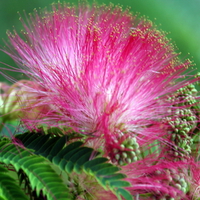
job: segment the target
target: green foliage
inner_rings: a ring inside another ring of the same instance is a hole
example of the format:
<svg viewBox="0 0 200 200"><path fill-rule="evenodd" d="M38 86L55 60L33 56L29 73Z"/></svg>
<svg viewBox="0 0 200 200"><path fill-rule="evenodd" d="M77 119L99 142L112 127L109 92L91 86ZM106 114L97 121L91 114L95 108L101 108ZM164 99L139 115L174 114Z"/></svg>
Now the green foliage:
<svg viewBox="0 0 200 200"><path fill-rule="evenodd" d="M45 158L41 156L33 154L31 151L18 145L5 141L1 141L0 144L0 150L1 148L0 157L0 162L7 164L12 164L16 170L17 172L21 169L25 172L29 179L31 186L32 189L36 189L36 192L39 197L40 192L42 191L44 195L46 195L48 199L49 200L53 200L57 199L61 200L72 199L71 193L67 192L68 191L69 191L68 187L64 184L62 180L57 173L53 170L51 166L51 162ZM59 185L59 187L56 186ZM62 192L65 191L65 193Z"/></svg>
<svg viewBox="0 0 200 200"><path fill-rule="evenodd" d="M24 193L20 187L17 183L16 180L9 176L8 172L9 172L6 168L0 165L0 200L27 200L28 198Z"/></svg>
<svg viewBox="0 0 200 200"><path fill-rule="evenodd" d="M84 146L83 142L79 141L71 142L68 137L56 134L42 132L25 132L27 133L17 135L14 140L16 144L9 140L2 137L0 140L0 162L7 164L11 164L15 169L18 172L19 184L24 185L25 190L30 196L30 198L34 197L34 199L40 199L39 197L46 196L48 200L76 199L76 196L81 195L82 191L76 185L76 193L74 187L71 188L70 182L78 184L79 182L79 176L85 175L90 180L95 180L96 184L101 188L112 191L119 199L132 199L131 194L123 188L131 185L128 182L123 180L126 175L119 173L120 168L108 162L106 158L99 156L99 152L95 151L91 148ZM65 185L63 177L58 175L59 171L62 174L66 174L67 180ZM90 194L83 197L86 199L91 199ZM2 166L0 169L4 169Z"/></svg>
<svg viewBox="0 0 200 200"><path fill-rule="evenodd" d="M109 163L105 163L109 160L105 159L107 158L97 157L100 154L91 148L83 146L83 142L77 141L65 146L67 140L66 136L58 137L60 136L52 137L47 135L43 135L37 136L36 140L29 140L27 136L31 133L27 133L19 136L18 137L24 144L27 147L34 149L37 154L45 156L47 158L60 168L60 169L65 171L69 174L73 172L79 174L83 172L83 171L87 174L94 177L103 188L112 190L117 196L125 194L124 190L118 190L119 188L131 186L128 182L120 180L126 177L122 174L116 173L121 169ZM43 145L41 146L38 145L38 141L40 141L43 140ZM127 191L126 196L129 194L129 199L131 199L131 196ZM46 138L46 141L43 139Z"/></svg>

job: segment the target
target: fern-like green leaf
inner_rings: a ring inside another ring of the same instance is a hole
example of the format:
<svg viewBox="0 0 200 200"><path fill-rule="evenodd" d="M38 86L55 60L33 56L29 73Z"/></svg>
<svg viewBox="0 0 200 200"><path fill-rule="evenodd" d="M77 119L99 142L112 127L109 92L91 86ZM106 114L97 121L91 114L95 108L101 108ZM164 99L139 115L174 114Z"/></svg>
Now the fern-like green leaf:
<svg viewBox="0 0 200 200"><path fill-rule="evenodd" d="M44 156L51 161L56 165L62 170L68 173L69 177L72 172L75 172L79 174L83 172L92 177L96 179L101 186L107 190L109 189L117 195L120 200L122 195L125 199L129 200L133 199L129 192L122 188L130 186L129 182L123 180L126 176L118 172L120 171L120 168L110 163L108 163L108 159L103 157L96 157L100 153L96 152L91 148L83 146L83 142L77 141L66 145L66 137L62 136L62 137L57 136L46 138L43 141L43 145L40 147L37 146L35 141L39 141L40 138L44 139L43 135L34 140L30 142L35 145L31 145L32 149L34 149L36 154L40 154L40 155ZM28 161L24 164L28 169L31 163L34 164L30 161ZM26 146L30 147L27 139ZM37 174L44 175L41 173L37 170ZM42 167L40 171L45 171ZM51 147L50 147L46 144L51 144ZM36 162L39 162L39 160L36 159ZM56 141L52 139L57 138ZM118 190L121 188L122 190Z"/></svg>
<svg viewBox="0 0 200 200"><path fill-rule="evenodd" d="M41 139L41 133L33 133L31 136L30 134L28 139L27 136L25 142L23 142L24 145L29 148L32 148L32 146L35 146L31 143L36 142L34 143L39 142L36 140L40 137Z"/></svg>
<svg viewBox="0 0 200 200"><path fill-rule="evenodd" d="M121 180L127 177L123 174L119 173L110 175L102 177L101 176L101 181L103 185L105 185L112 181Z"/></svg>
<svg viewBox="0 0 200 200"><path fill-rule="evenodd" d="M18 186L16 181L14 180L16 179L11 178L8 173L9 171L5 168L0 165L0 199L3 199L8 200L6 199L13 200L28 200L27 196L24 193L20 187Z"/></svg>
<svg viewBox="0 0 200 200"><path fill-rule="evenodd" d="M119 196L123 196L125 200L126 199L129 200L129 199L132 200L133 198L133 196L126 190L122 188L118 188L116 192L118 195Z"/></svg>
<svg viewBox="0 0 200 200"><path fill-rule="evenodd" d="M58 140L54 145L49 154L47 158L51 161L52 161L53 157L55 157L59 152L60 151L62 150L66 142L66 136L64 136L58 139Z"/></svg>
<svg viewBox="0 0 200 200"><path fill-rule="evenodd" d="M114 188L129 187L131 186L129 182L125 181L119 180L116 181L116 180L112 181L109 181L109 183L110 187L114 189Z"/></svg>
<svg viewBox="0 0 200 200"><path fill-rule="evenodd" d="M107 176L115 173L116 172L117 172L121 169L119 167L113 166L109 166L111 167L107 167L103 168L96 172L94 173L98 176Z"/></svg>
<svg viewBox="0 0 200 200"><path fill-rule="evenodd" d="M34 133L34 134L31 132L25 132L25 133L17 135L16 137L15 135L16 138L21 140L24 145L25 143L25 142L33 136L34 138L37 134L38 137L38 134Z"/></svg>
<svg viewBox="0 0 200 200"><path fill-rule="evenodd" d="M89 168L91 172L91 174L92 174L100 170L108 167L112 167L113 165L110 163L99 163L101 164L97 164Z"/></svg>
<svg viewBox="0 0 200 200"><path fill-rule="evenodd" d="M76 149L78 150L73 154L71 154L70 155L71 156L66 156L68 155L69 155L69 154L66 155L64 156L64 160L68 161L67 162L65 166L65 170L69 173L71 173L76 163L77 169L78 167L78 162L77 162L81 156L86 154L89 153L90 153L91 156L91 154L93 150L93 149L86 147L81 147ZM88 160L87 161L88 161L90 156L88 156ZM80 170L80 166L79 164L79 168ZM86 160L84 161L86 162Z"/></svg>
<svg viewBox="0 0 200 200"><path fill-rule="evenodd" d="M39 137L38 137L34 140L32 141L34 142L32 142L25 147L32 149L33 148L39 149L44 143L45 142L47 141L45 140L49 140L47 139L51 136L49 135L43 135Z"/></svg>
<svg viewBox="0 0 200 200"><path fill-rule="evenodd" d="M51 151L51 150L56 142L59 140L59 137L54 137L50 139L45 142L43 146L42 146L38 149L34 147L33 149L34 149L36 154L39 154L45 156L43 157L47 157Z"/></svg>
<svg viewBox="0 0 200 200"><path fill-rule="evenodd" d="M78 158L74 167L75 172L77 173L81 173L82 170L83 172L83 167L82 167L84 164L86 162L90 159L91 155L91 151L86 152L83 156L82 154L79 159Z"/></svg>
<svg viewBox="0 0 200 200"><path fill-rule="evenodd" d="M42 190L43 194L47 196L48 200L63 200L72 199L72 195L71 195L67 186L65 186L61 179L57 174L51 167L51 162L46 159L45 158L38 155L33 154L31 151L11 143L7 143L5 144L0 146L1 151L0 152L0 162L3 162L3 164L5 160L7 164L12 164L18 172L19 169L21 169L26 173L29 178L32 189L36 189L37 194L39 195ZM55 193L55 187L56 187L60 188L56 191L61 191L63 192ZM10 153L16 155L13 157L14 156L9 157L8 151L10 151ZM4 181L4 185L5 185L5 183L9 184ZM9 144L11 147L8 148ZM9 185L11 181L10 180Z"/></svg>
<svg viewBox="0 0 200 200"><path fill-rule="evenodd" d="M58 164L61 160L67 153L73 151L71 150L76 149L82 145L83 145L83 142L79 141L77 141L75 142L70 144L63 149L53 158L53 162L58 165Z"/></svg>

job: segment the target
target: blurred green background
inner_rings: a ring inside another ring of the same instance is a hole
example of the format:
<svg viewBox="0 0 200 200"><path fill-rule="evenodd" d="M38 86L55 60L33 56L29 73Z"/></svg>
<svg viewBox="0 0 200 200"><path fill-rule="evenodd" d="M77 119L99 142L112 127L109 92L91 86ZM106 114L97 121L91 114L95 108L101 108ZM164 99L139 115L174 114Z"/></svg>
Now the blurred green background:
<svg viewBox="0 0 200 200"><path fill-rule="evenodd" d="M124 7L131 7L131 12L139 12L141 16L144 15L150 17L148 18L158 25L158 28L168 32L168 37L172 39L173 43L175 43L177 47L177 52L181 52L180 59L190 58L195 63L200 72L200 0L113 0L109 1L105 0L95 0L99 3L107 3L111 2L115 4L119 4ZM47 0L0 0L0 49L4 48L5 44L3 41L8 41L6 34L6 30L12 30L14 26L19 32L22 28L22 24L19 20L19 15L17 12L21 13L22 16L24 16L23 12L29 13L33 11L34 8L38 9L40 7L49 7L50 4L57 1ZM0 52L0 68L1 72L7 73L17 79L23 78L21 74L17 73L3 71L1 68L5 68L7 66L5 64L16 67L16 65L9 56L2 52ZM66 2L72 2L77 5L78 0L67 0ZM6 78L0 74L0 81L6 81ZM93 2L92 0L88 0L89 3ZM60 0L60 2L64 2L63 0Z"/></svg>

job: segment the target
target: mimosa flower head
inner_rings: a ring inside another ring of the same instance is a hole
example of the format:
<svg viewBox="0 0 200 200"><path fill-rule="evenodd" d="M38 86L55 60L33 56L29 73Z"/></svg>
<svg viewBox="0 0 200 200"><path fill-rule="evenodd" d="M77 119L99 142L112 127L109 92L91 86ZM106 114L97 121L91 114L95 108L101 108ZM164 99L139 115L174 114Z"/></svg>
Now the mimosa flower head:
<svg viewBox="0 0 200 200"><path fill-rule="evenodd" d="M195 200L199 198L199 182L200 178L199 171L199 162L195 162L190 158L186 161L175 161L177 162L171 161L161 160L160 163L153 164L152 160L156 162L152 156L146 159L132 163L123 167L122 171L127 175L126 179L130 182L132 186L128 190L133 194L143 194L141 197L142 200L161 199L181 199L188 200L193 199Z"/></svg>
<svg viewBox="0 0 200 200"><path fill-rule="evenodd" d="M50 105L55 112L46 112L45 123L56 122L86 134L91 133L95 136L104 140L107 153L116 148L121 150L134 148L159 138L159 134L166 134L165 127L160 125L161 119L168 116L168 110L175 112L174 104L181 100L166 101L166 96L193 81L187 80L183 81L181 74L191 65L188 60L183 63L179 61L173 47L166 38L164 33L160 31L148 20L134 16L127 10L122 10L119 6L103 5L99 6L94 4L90 7L87 3L83 3L78 6L72 6L59 4L53 5L51 11L35 12L27 23L23 22L24 27L23 38L14 31L14 33L8 32L11 45L14 49L14 53L8 53L21 67L21 71L45 89L37 92L42 94L40 100L40 105ZM39 122L44 123L42 118Z"/></svg>

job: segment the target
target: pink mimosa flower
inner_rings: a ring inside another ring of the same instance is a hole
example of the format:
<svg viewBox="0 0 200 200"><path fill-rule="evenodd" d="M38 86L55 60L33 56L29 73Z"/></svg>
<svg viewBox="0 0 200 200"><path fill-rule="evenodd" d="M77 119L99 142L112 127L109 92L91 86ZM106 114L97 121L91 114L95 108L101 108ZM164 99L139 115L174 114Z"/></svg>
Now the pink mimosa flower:
<svg viewBox="0 0 200 200"><path fill-rule="evenodd" d="M53 6L52 11L45 10L39 15L36 10L33 16L31 15L27 25L23 22L25 28L22 39L16 32L7 34L16 53L7 53L22 67L21 72L25 73L45 89L38 92L40 97L40 105L50 105L55 112L47 112L45 120L39 119L39 123L47 123L58 122L77 131L81 131L86 134L90 133L97 138L104 141L106 153L115 161L115 151L122 151L132 145L136 149L157 139L161 139L167 132L167 126L159 124L161 120L169 115L168 110L171 109L171 115L177 108L172 106L175 102L169 102L165 101L167 95L171 94L180 88L194 81L188 80L183 81L181 75L190 65L190 61L180 62L172 46L166 38L164 33L157 30L150 21L143 18L138 19L127 10L123 11L119 6L103 6L81 4L77 7L59 4ZM125 159L124 161L132 162L132 160Z"/></svg>
<svg viewBox="0 0 200 200"><path fill-rule="evenodd" d="M191 199L195 200L199 199L199 195L200 171L199 162L190 161L188 158L187 162L183 161L171 162L163 160L158 164L153 164L155 160L150 158L135 162L123 167L122 170L127 176L126 180L128 180L132 186L127 189L134 195L138 196L140 200L168 199L187 200L191 200Z"/></svg>

